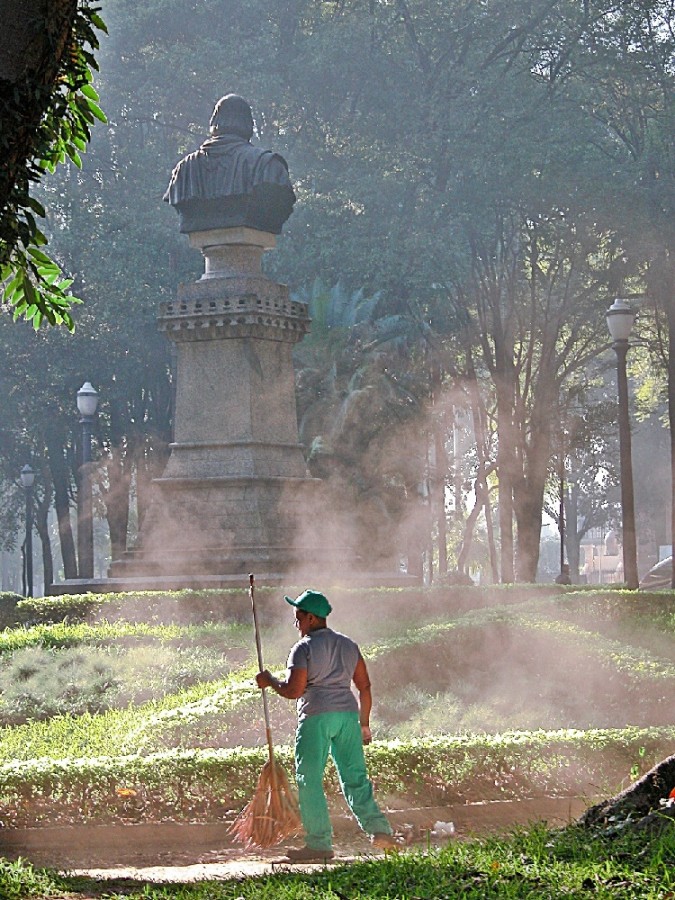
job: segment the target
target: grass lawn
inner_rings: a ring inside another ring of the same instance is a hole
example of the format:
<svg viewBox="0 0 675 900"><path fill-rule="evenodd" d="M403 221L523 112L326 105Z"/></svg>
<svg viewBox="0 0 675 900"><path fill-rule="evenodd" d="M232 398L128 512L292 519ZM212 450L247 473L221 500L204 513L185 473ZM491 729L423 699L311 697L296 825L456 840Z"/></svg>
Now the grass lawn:
<svg viewBox="0 0 675 900"><path fill-rule="evenodd" d="M302 873L285 872L255 879L164 885L65 879L18 864L0 864L0 895L4 898L69 898L127 898L131 900L169 900L240 900L249 898L279 900L422 900L504 898L639 898L643 900L665 900L675 897L675 828L653 838L629 832L620 836L592 835L573 826L558 832L538 826L505 837L463 842L454 840L443 849L390 854L382 860L369 860Z"/></svg>
<svg viewBox="0 0 675 900"><path fill-rule="evenodd" d="M675 681L675 595L638 597L621 592L495 591L422 594L415 601L373 592L371 609L359 598L359 615L336 612L335 627L349 631L365 649L376 694L374 724L378 740L369 750L369 764L379 792L401 798L407 789L423 805L510 796L583 796L588 783L607 797L672 752L672 699ZM260 696L253 682L254 666L250 624L216 614L225 601L187 597L163 597L154 605L140 597L85 600L95 611L32 601L22 621L0 633L0 816L6 825L66 824L103 821L220 821L249 794L261 765ZM611 837L575 827L553 831L542 825L506 837L452 841L445 849L419 849L303 873L287 871L253 879L182 885L84 881L33 868L29 863L0 861L0 900L16 898L240 900L246 898L333 900L451 898L641 898L675 900L675 825L656 838L625 831ZM288 621L269 618L264 629L265 660L281 670L294 633ZM275 744L289 744L295 722L293 705L271 698ZM134 787L133 809L117 795L130 784Z"/></svg>

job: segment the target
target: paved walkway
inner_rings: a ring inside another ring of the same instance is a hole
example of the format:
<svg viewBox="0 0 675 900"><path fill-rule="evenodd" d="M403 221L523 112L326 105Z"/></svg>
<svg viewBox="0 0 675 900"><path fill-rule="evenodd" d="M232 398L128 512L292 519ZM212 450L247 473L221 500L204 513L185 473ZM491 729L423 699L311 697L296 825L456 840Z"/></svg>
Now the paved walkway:
<svg viewBox="0 0 675 900"><path fill-rule="evenodd" d="M55 827L24 829L0 829L0 852L5 859L23 858L38 866L45 866L69 874L97 880L113 880L140 884L170 882L181 883L249 877L293 869L312 870L317 864L291 866L283 858L285 847L248 852L229 840L225 824L160 824ZM441 845L449 839L463 839L475 834L504 831L533 822L544 821L553 826L564 825L579 817L589 803L576 798L544 798L536 800L479 803L456 806L415 809L386 810L403 847ZM336 858L327 865L333 866L382 855L381 851L374 850L349 817L334 817ZM433 832L437 822L454 824L454 834L448 828Z"/></svg>

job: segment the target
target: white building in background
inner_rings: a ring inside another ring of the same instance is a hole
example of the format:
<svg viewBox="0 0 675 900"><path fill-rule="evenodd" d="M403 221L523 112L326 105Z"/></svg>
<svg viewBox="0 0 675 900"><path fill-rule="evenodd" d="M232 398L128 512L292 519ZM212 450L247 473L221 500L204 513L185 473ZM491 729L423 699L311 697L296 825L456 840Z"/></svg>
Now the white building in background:
<svg viewBox="0 0 675 900"><path fill-rule="evenodd" d="M623 568L622 549L615 532L611 530L606 533L601 529L593 529L581 540L580 576L583 582L590 584L609 584L623 581Z"/></svg>

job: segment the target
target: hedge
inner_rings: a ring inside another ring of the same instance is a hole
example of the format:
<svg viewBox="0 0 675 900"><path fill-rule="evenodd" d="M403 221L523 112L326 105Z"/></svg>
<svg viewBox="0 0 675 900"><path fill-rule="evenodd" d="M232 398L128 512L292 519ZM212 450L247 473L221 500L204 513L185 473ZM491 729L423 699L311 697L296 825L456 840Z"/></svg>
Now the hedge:
<svg viewBox="0 0 675 900"><path fill-rule="evenodd" d="M376 742L367 749L369 771L385 807L389 797L396 807L461 804L468 801L510 800L543 797L588 796L589 802L606 792L615 793L639 767L643 772L672 751L675 728L618 730L511 732L500 735L438 736L424 740ZM247 803L255 787L268 750L262 747L249 749L172 751L145 756L101 757L96 759L34 760L0 766L0 804L2 823L7 827L43 826L57 824L180 821L229 821ZM276 751L289 772L293 769L290 749L284 746ZM327 778L327 790L332 799L339 791L333 770Z"/></svg>
<svg viewBox="0 0 675 900"><path fill-rule="evenodd" d="M0 595L0 628L41 624L110 621L145 622L157 624L248 621L251 616L247 585L240 588L170 591L141 591L103 594L99 593L68 594L39 598L25 598L11 594ZM387 615L414 616L430 611L442 604L449 610L456 612L521 602L525 599L553 597L580 590L576 588L554 585L512 585L460 586L435 585L430 587L366 588L323 587L337 611L377 617L385 611ZM303 589L296 586L274 587L259 586L256 590L256 597L263 611L282 616L288 611L280 600L285 593L296 593Z"/></svg>

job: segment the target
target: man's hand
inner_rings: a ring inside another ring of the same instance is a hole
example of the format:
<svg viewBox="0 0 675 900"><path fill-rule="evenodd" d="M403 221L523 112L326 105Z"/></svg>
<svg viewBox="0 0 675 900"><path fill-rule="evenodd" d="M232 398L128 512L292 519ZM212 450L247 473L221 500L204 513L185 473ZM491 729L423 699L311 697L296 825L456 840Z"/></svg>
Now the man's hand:
<svg viewBox="0 0 675 900"><path fill-rule="evenodd" d="M271 674L268 670L264 670L256 675L256 683L261 689L266 688L272 686L273 678Z"/></svg>
<svg viewBox="0 0 675 900"><path fill-rule="evenodd" d="M370 744L372 741L372 735L370 727L366 725L361 725L362 738L363 744L366 745Z"/></svg>
<svg viewBox="0 0 675 900"><path fill-rule="evenodd" d="M282 697L288 699L297 699L302 696L305 691L307 683L307 669L292 668L287 671L287 676L285 680L280 680L275 677L267 670L260 672L255 676L257 685L262 689L269 687Z"/></svg>

